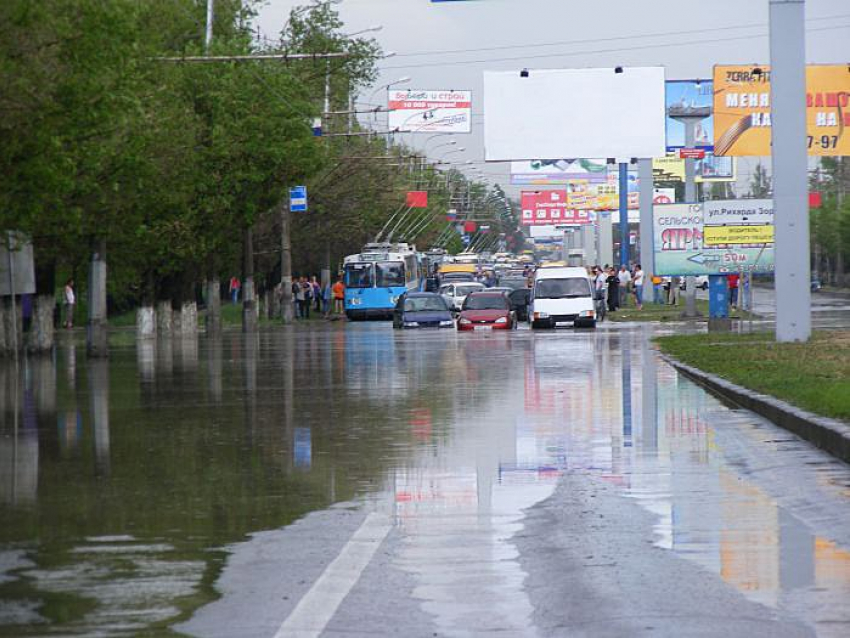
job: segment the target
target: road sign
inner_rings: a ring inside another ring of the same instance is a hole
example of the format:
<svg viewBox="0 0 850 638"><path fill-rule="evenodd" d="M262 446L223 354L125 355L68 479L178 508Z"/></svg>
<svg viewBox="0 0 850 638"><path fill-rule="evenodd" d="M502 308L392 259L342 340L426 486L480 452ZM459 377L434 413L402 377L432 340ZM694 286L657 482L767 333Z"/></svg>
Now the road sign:
<svg viewBox="0 0 850 638"><path fill-rule="evenodd" d="M290 212L305 212L308 210L307 195L307 190L306 186L298 186L290 188Z"/></svg>
<svg viewBox="0 0 850 638"><path fill-rule="evenodd" d="M766 224L753 226L736 225L724 226L704 226L703 233L703 242L704 246L735 245L774 244L774 226Z"/></svg>
<svg viewBox="0 0 850 638"><path fill-rule="evenodd" d="M774 223L774 205L772 199L741 199L739 200L710 200L703 203L704 218L706 226L714 226L736 224L749 226Z"/></svg>
<svg viewBox="0 0 850 638"><path fill-rule="evenodd" d="M705 240L705 232L725 233L729 231L708 229L729 228L733 227L718 225L713 227L707 224L706 212L702 204L671 204L653 206L655 274L665 276L678 276L723 274L741 271L761 273L772 273L774 269L774 247L766 242L740 243L737 239L733 245L710 245ZM705 202L705 204L729 208L734 203L730 201ZM738 227L745 226L739 223Z"/></svg>

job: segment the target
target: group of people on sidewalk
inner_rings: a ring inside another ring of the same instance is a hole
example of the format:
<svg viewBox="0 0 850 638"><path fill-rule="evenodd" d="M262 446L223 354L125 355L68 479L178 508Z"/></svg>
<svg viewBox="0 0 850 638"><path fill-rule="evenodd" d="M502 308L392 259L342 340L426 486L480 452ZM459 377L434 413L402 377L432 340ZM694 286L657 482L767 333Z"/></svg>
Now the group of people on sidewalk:
<svg viewBox="0 0 850 638"><path fill-rule="evenodd" d="M635 264L630 271L624 264L618 271L607 263L604 267L592 266L590 274L597 295L605 295L609 312L614 312L619 308L627 305L629 292L634 297L636 309L641 310L643 306L643 295L645 275L640 264Z"/></svg>
<svg viewBox="0 0 850 638"><path fill-rule="evenodd" d="M334 314L338 315L344 313L344 300L345 286L340 278L332 285L328 282L324 284L319 282L316 276L309 277L303 276L293 278L292 287L292 295L294 307L294 316L298 319L309 319L311 309L326 318Z"/></svg>

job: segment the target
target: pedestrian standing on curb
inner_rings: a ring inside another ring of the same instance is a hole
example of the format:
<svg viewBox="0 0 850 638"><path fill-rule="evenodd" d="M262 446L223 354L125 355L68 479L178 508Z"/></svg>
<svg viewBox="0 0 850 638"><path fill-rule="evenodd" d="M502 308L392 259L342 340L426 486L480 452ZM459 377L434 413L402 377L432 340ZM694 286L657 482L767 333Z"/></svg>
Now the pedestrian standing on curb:
<svg viewBox="0 0 850 638"><path fill-rule="evenodd" d="M678 306L679 291L680 293L681 277L670 277L669 292L669 305Z"/></svg>
<svg viewBox="0 0 850 638"><path fill-rule="evenodd" d="M302 297L303 315L303 319L309 319L311 306L313 301L313 291L311 283L308 280L306 276L301 278Z"/></svg>
<svg viewBox="0 0 850 638"><path fill-rule="evenodd" d="M64 317L64 326L67 330L73 328L73 323L75 303L74 279L69 278L65 285L63 293Z"/></svg>
<svg viewBox="0 0 850 638"><path fill-rule="evenodd" d="M615 312L619 304L619 279L613 267L608 269L608 275L606 278L608 297L608 306L609 312Z"/></svg>
<svg viewBox="0 0 850 638"><path fill-rule="evenodd" d="M295 278L292 284L292 292L296 307L296 318L300 319L304 318L304 304L305 297L304 290L302 286L301 279Z"/></svg>
<svg viewBox="0 0 850 638"><path fill-rule="evenodd" d="M727 282L730 293L729 298L732 310L737 309L739 292L739 285L740 277L736 272L731 274L727 275Z"/></svg>
<svg viewBox="0 0 850 638"><path fill-rule="evenodd" d="M617 275L619 284L619 293L620 297L618 303L619 306L625 307L627 304L627 299L629 283L632 281L632 276L625 265L621 265L620 271Z"/></svg>
<svg viewBox="0 0 850 638"><path fill-rule="evenodd" d="M645 276L640 264L637 264L635 268L633 280L633 288L637 310L642 310L644 281Z"/></svg>
<svg viewBox="0 0 850 638"><path fill-rule="evenodd" d="M312 296L313 294L314 308L316 312L321 312L321 303L322 299L321 290L321 286L318 281L316 276L312 276L310 281Z"/></svg>
<svg viewBox="0 0 850 638"><path fill-rule="evenodd" d="M341 315L344 311L344 300L345 286L341 278L338 278L332 289L334 305L334 313Z"/></svg>
<svg viewBox="0 0 850 638"><path fill-rule="evenodd" d="M651 281L653 288L653 304L663 304L662 295L662 287L663 281L662 277L656 275L652 275Z"/></svg>
<svg viewBox="0 0 850 638"><path fill-rule="evenodd" d="M329 281L324 284L321 290L322 313L325 318L329 318L331 307L332 292L330 283Z"/></svg>
<svg viewBox="0 0 850 638"><path fill-rule="evenodd" d="M240 280L236 276L232 276L230 280L229 287L229 293L231 297L232 304L236 304L238 301L241 284Z"/></svg>

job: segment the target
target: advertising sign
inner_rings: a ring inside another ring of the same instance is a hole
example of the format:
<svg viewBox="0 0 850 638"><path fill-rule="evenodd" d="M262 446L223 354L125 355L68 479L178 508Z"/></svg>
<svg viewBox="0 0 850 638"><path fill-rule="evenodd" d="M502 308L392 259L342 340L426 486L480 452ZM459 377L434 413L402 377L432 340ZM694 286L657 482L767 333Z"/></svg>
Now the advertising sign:
<svg viewBox="0 0 850 638"><path fill-rule="evenodd" d="M0 296L27 294L35 294L34 250L30 237L17 231L10 231L0 236ZM8 251L11 247L11 255Z"/></svg>
<svg viewBox="0 0 850 638"><path fill-rule="evenodd" d="M749 65L727 66L714 66L714 122L715 154L722 156L771 156L770 67ZM850 135L846 131L850 125L850 78L846 65L808 65L806 71L806 109L808 154L815 156L837 156L850 155Z"/></svg>
<svg viewBox="0 0 850 638"><path fill-rule="evenodd" d="M665 90L666 136L667 151L676 151L686 147L685 134L687 120L693 121L695 126L695 137L693 148L708 151L713 151L713 120L712 116L713 86L711 81L689 80L666 81Z"/></svg>
<svg viewBox="0 0 850 638"><path fill-rule="evenodd" d="M736 180L736 172L735 157L717 157L710 153L706 153L704 158L694 160L695 182L731 182ZM656 181L670 181L683 182L685 178L685 161L676 155L669 155L664 158L653 158L653 173Z"/></svg>
<svg viewBox="0 0 850 638"><path fill-rule="evenodd" d="M390 89L388 97L388 129L402 132L425 133L471 133L471 91L415 90L398 90Z"/></svg>
<svg viewBox="0 0 850 638"><path fill-rule="evenodd" d="M663 156L665 151L664 67L610 67L593 69L536 69L521 71L485 71L484 76L484 106L485 160L490 161L514 161L570 157L643 158Z"/></svg>
<svg viewBox="0 0 850 638"><path fill-rule="evenodd" d="M760 244L722 245L714 246L706 245L704 238L705 227L703 206L698 204L655 205L653 210L654 226L653 230L656 274L663 276L678 276L723 274L742 271L760 273L772 273L774 269L774 248Z"/></svg>
<svg viewBox="0 0 850 638"><path fill-rule="evenodd" d="M511 162L511 184L516 185L564 185L575 179L596 183L607 182L608 167L606 160L602 159L573 159L539 160L524 162Z"/></svg>
<svg viewBox="0 0 850 638"><path fill-rule="evenodd" d="M569 208L567 190L549 190L547 191L523 191L521 195L521 220L523 225L579 225L591 223L591 210L580 210Z"/></svg>

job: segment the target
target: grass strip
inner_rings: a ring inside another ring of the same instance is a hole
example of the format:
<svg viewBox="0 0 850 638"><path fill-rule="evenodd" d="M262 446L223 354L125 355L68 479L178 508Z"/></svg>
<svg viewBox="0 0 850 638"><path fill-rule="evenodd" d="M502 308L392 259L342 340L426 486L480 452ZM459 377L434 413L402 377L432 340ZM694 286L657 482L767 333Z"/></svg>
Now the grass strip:
<svg viewBox="0 0 850 638"><path fill-rule="evenodd" d="M680 304L675 306L663 304L645 303L640 311L633 305L622 307L614 313L607 312L604 320L618 322L649 321L667 322L684 320L682 316L685 311L684 298ZM709 314L708 301L703 299L696 299L696 310L701 316L697 320L707 321ZM730 310L729 316L733 319L750 319L750 314L744 310Z"/></svg>
<svg viewBox="0 0 850 638"><path fill-rule="evenodd" d="M686 364L717 375L739 385L780 399L819 415L850 421L850 330L816 332L810 342L802 344L786 343L775 343L773 333L679 335L659 337L655 340L661 350Z"/></svg>

